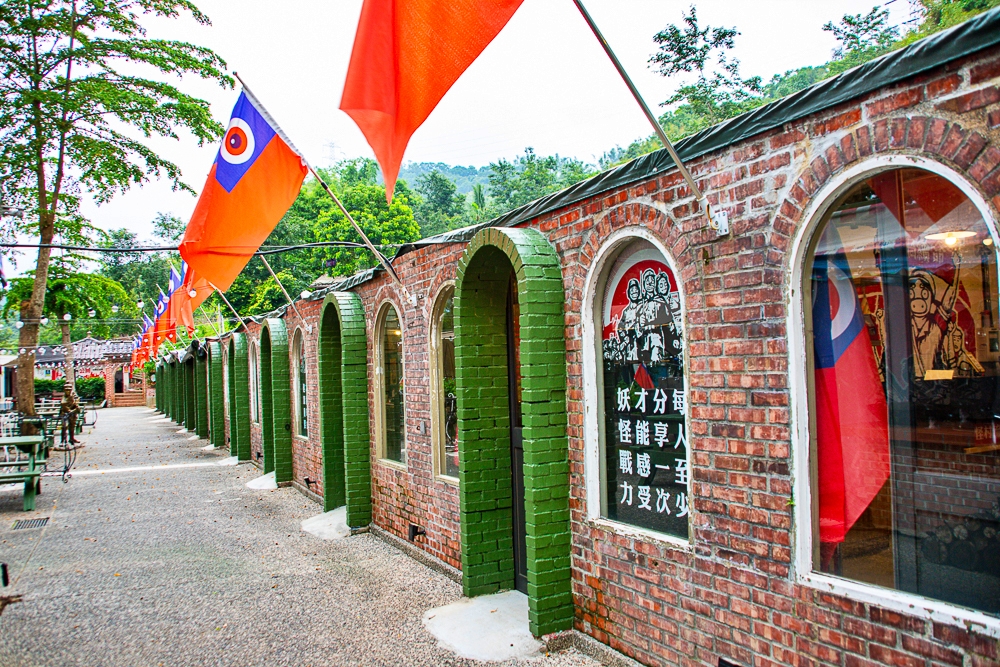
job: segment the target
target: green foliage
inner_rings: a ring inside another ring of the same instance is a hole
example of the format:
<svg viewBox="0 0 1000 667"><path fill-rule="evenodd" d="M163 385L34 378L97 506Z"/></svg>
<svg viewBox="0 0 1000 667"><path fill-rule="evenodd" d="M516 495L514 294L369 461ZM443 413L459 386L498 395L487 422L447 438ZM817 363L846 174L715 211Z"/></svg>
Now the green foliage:
<svg viewBox="0 0 1000 667"><path fill-rule="evenodd" d="M523 156L519 156L512 162L503 159L490 164L489 191L491 201L488 209L490 217L501 214L528 203L546 195L563 189L596 173L592 167L572 158L563 158L557 155L540 157L536 155L533 148L527 147Z"/></svg>
<svg viewBox="0 0 1000 667"><path fill-rule="evenodd" d="M34 382L35 394L49 394L53 392L62 392L65 387L65 380L48 380L35 378Z"/></svg>
<svg viewBox="0 0 1000 667"><path fill-rule="evenodd" d="M340 162L331 168L319 170L322 178L336 193L374 244L402 244L420 239L420 231L409 202L419 199L409 188L405 181L398 181L392 205L386 203L384 186L380 183L377 163L372 159L359 158ZM336 241L360 243L361 239L316 179L308 179L296 200L265 242L264 247L287 246ZM367 248L339 247L316 247L268 255L271 266L293 298L323 274L342 276L375 266L376 260ZM251 315L269 312L288 302L261 261L253 258L225 294L240 314ZM382 253L392 257L392 247L385 247Z"/></svg>
<svg viewBox="0 0 1000 667"><path fill-rule="evenodd" d="M682 85L664 104L668 109L658 120L670 139L676 141L718 123L791 94L939 31L951 27L1000 4L1000 0L920 0L925 9L922 24L900 36L898 28L889 25L889 12L878 5L866 14L845 15L837 23L827 22L822 29L833 34L839 43L830 61L821 65L804 67L774 75L765 86L758 77L742 78L739 73L739 62L725 54L735 46L736 28L700 27L695 8L682 16L682 25L669 25L653 37L659 48L650 59L650 64L665 77L685 73L697 73L697 80ZM603 155L599 163L604 170L661 148L659 140L653 135L633 142L626 148L616 147ZM716 66L709 70L714 55Z"/></svg>
<svg viewBox="0 0 1000 667"><path fill-rule="evenodd" d="M78 272L71 267L60 264L52 268L46 291L43 313L52 320L53 329L69 314L75 329L86 328L100 338L115 334L112 327L112 306L121 304L119 316L125 318L138 316L138 312L120 283L103 275ZM4 294L3 316L10 318L21 309L21 303L30 298L34 281L29 277L13 278ZM129 324L130 330L134 330L134 324ZM95 317L89 316L92 310Z"/></svg>
<svg viewBox="0 0 1000 667"><path fill-rule="evenodd" d="M409 183L417 183L421 177L436 171L455 183L457 192L464 195L471 193L477 184L483 186L488 185L488 180L490 169L486 166L477 168L472 166L450 165L443 163L431 163L427 162L417 163L410 162L403 165L399 174L399 178L405 180Z"/></svg>
<svg viewBox="0 0 1000 667"><path fill-rule="evenodd" d="M137 252L104 252L99 255L99 273L104 276L120 283L126 290L127 294L118 305L121 310L111 318L123 321L111 324L110 335L133 335L139 329L134 320L140 316L135 304L141 301L146 304L145 312L150 313L158 297L161 289L167 291L171 264L170 256L166 253ZM123 228L109 232L103 246L121 248L134 248L143 246L135 233ZM165 216L161 213L156 220Z"/></svg>
<svg viewBox="0 0 1000 667"><path fill-rule="evenodd" d="M457 185L436 169L417 178L416 191L421 197L415 206L415 217L419 221L421 237L431 236L464 226L467 222L465 215L466 198L457 192ZM482 186L477 184L481 192Z"/></svg>
<svg viewBox="0 0 1000 667"><path fill-rule="evenodd" d="M182 237L186 228L186 223L180 218L174 215L160 212L156 216L153 221L153 225L156 236L165 240L175 242L179 241Z"/></svg>
<svg viewBox="0 0 1000 667"><path fill-rule="evenodd" d="M76 387L78 396L83 400L90 401L102 401L105 397L105 379L102 377L91 377L76 380Z"/></svg>

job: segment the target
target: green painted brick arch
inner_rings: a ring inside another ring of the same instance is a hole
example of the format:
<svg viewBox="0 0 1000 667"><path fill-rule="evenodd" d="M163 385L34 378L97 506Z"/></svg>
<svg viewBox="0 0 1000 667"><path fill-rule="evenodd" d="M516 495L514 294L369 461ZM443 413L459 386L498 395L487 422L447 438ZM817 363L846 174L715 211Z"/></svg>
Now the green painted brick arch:
<svg viewBox="0 0 1000 667"><path fill-rule="evenodd" d="M367 340L364 308L358 296L348 292L335 292L326 296L321 308L319 339L319 372L320 428L323 458L324 510L328 511L346 504L348 525L352 527L367 526L371 521L371 495L367 352Z"/></svg>
<svg viewBox="0 0 1000 667"><path fill-rule="evenodd" d="M263 412L262 434L263 444L264 473L274 471L276 483L290 482L292 478L290 380L288 337L284 321L278 318L266 318L263 323L260 340L261 372L261 393Z"/></svg>
<svg viewBox="0 0 1000 667"><path fill-rule="evenodd" d="M230 406L230 454L238 457L239 461L251 461L249 398L249 362L246 336L241 333L233 333L229 340L228 371Z"/></svg>
<svg viewBox="0 0 1000 667"><path fill-rule="evenodd" d="M202 438L209 438L209 417L208 413L209 407L208 374L208 355L204 345L199 345L196 352L195 375L196 425L196 434Z"/></svg>
<svg viewBox="0 0 1000 667"><path fill-rule="evenodd" d="M468 245L458 265L455 300L456 373L460 464L460 497L463 586L466 595L473 596L511 588L514 576L506 310L506 302L511 270L516 277L519 308L524 462L525 509L530 629L537 636L571 628L573 619L570 564L569 475L566 404L565 299L558 253L542 234L534 229L492 228L480 231Z"/></svg>
<svg viewBox="0 0 1000 667"><path fill-rule="evenodd" d="M187 359L184 363L184 425L187 430L192 433L196 431L196 423L195 368L196 364L194 358L189 355Z"/></svg>
<svg viewBox="0 0 1000 667"><path fill-rule="evenodd" d="M225 447L224 397L222 363L222 348L220 342L210 342L208 346L209 356L208 362L209 366L210 412L210 441L216 448Z"/></svg>

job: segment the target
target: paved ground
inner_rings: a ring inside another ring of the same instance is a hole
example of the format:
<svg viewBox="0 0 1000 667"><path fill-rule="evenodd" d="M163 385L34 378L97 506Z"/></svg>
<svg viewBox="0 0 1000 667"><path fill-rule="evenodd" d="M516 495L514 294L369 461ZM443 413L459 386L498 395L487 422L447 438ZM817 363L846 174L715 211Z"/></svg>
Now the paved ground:
<svg viewBox="0 0 1000 667"><path fill-rule="evenodd" d="M166 464L220 464L228 455L201 449L208 443L177 432L178 427L142 407L101 410L97 426L87 436L76 470L122 470L109 474L76 475L66 485L47 477L35 513L22 513L20 489L0 486L0 561L8 563L13 584L0 594L24 594L24 601L8 606L0 616L0 666L9 667L60 665L140 666L237 665L475 665L438 646L420 623L424 611L461 599L461 587L367 533L338 541L322 541L300 530L300 522L322 509L291 488L255 492L244 485L259 474L251 465L186 467L133 471L121 469ZM591 667L598 663L574 651L515 664ZM15 519L51 517L46 528L11 531Z"/></svg>

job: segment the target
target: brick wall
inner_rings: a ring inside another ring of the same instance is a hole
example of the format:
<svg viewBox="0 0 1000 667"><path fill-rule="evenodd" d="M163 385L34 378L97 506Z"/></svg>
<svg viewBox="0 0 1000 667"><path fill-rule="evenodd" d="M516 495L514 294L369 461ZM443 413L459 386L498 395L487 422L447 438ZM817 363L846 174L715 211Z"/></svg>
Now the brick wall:
<svg viewBox="0 0 1000 667"><path fill-rule="evenodd" d="M1000 51L992 50L749 139L688 163L712 204L730 213L731 236L717 241L678 174L672 172L548 213L526 225L539 229L559 252L564 290L573 594L576 628L647 664L716 665L719 657L758 667L774 665L962 665L981 667L1000 663L997 641L970 628L924 619L798 584L793 571L792 451L805 451L793 438L789 383L789 349L786 325L791 290L790 248L820 190L838 174L879 156L919 156L957 170L997 212L1000 202ZM664 245L676 264L685 299L690 418L692 540L689 548L588 519L585 476L583 304L585 282L600 250L617 231L643 228ZM354 289L364 304L368 327L369 387L373 387L374 322L378 307L387 299L395 303L404 331L407 463L405 470L380 462L372 448L372 506L374 523L402 537L411 522L427 528L417 546L455 566L461 565L457 488L434 478L430 434L428 324L438 287L453 278L462 244L418 248L395 263L417 305L411 305L384 274ZM295 449L296 480L315 467L319 449L311 437ZM315 377L315 338L309 338L311 376ZM260 451L259 426L252 429L254 451ZM289 313L289 331L294 332L294 313Z"/></svg>

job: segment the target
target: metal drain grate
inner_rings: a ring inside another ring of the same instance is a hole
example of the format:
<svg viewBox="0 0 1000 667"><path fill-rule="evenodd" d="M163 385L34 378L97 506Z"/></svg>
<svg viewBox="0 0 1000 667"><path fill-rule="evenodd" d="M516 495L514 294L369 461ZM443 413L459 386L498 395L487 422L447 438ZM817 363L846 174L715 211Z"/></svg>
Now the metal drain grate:
<svg viewBox="0 0 1000 667"><path fill-rule="evenodd" d="M50 518L46 518L23 520L16 520L13 526L13 530L40 528L46 526Z"/></svg>

